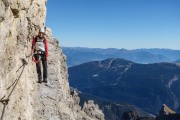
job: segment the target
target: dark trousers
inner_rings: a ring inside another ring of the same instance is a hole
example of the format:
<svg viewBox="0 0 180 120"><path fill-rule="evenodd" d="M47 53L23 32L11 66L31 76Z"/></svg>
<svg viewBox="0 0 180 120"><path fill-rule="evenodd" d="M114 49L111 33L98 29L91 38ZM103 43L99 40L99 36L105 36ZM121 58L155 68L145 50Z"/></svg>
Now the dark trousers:
<svg viewBox="0 0 180 120"><path fill-rule="evenodd" d="M37 72L38 76L38 80L41 81L42 79L41 65L41 61L42 61L43 69L43 80L47 80L47 63L45 54L36 54L35 55L34 54L35 60L39 60L39 57L41 57L41 59L36 65Z"/></svg>

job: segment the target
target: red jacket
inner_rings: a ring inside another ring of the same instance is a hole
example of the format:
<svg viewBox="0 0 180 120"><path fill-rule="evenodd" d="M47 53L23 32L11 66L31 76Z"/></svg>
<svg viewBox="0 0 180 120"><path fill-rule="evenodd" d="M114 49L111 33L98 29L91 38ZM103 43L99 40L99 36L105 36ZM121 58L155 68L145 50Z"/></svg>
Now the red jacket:
<svg viewBox="0 0 180 120"><path fill-rule="evenodd" d="M46 38L44 36L44 42L45 54L47 58L48 56L48 43ZM32 52L34 52L34 47L36 42L36 38L39 36L37 36L33 38L32 43Z"/></svg>

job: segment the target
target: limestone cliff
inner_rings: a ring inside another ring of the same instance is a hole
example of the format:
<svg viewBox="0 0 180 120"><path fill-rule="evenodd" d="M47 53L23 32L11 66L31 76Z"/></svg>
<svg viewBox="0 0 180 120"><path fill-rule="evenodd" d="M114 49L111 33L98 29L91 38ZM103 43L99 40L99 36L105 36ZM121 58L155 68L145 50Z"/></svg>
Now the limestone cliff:
<svg viewBox="0 0 180 120"><path fill-rule="evenodd" d="M104 119L104 114L96 107L92 108L99 113L94 115L87 113L88 108L86 106L86 112L84 112L78 104L80 102L74 101L79 99L70 94L70 90L68 80L68 75L67 71L66 58L63 54L61 49L57 41L53 39L50 28L49 30L48 28L46 37L48 38L49 48L48 75L49 84L37 84L37 76L36 72L35 65L31 60L29 56L31 49L31 41L33 36L37 34L38 29L45 24L46 12L46 0L0 0L0 42L1 40L0 49L0 99L4 97L4 99L7 98L12 88L6 89L11 86L21 73L22 69L23 71L22 75L16 87L11 96L4 115L4 120L81 120ZM27 64L23 70L22 63L21 59L26 59L28 62L28 66ZM0 104L0 115L3 108L3 104ZM91 107L95 105L91 105Z"/></svg>

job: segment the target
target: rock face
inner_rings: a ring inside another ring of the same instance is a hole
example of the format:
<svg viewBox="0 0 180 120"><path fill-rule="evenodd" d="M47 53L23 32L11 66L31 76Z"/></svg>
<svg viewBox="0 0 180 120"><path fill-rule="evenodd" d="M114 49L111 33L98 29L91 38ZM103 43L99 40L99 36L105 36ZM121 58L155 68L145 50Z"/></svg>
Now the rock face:
<svg viewBox="0 0 180 120"><path fill-rule="evenodd" d="M0 0L0 42L1 40L0 49L0 99L2 98L6 99L10 93L12 87L9 88L20 75L22 70L23 70L21 77L18 83L11 96L4 115L4 120L69 120L90 120L94 119L95 120L100 118L103 120L103 117L99 117L95 118L90 116L84 112L82 110L77 103L70 94L66 61L66 57L64 56L60 47L57 41L53 39L50 28L47 31L47 35L49 46L48 75L49 84L37 84L37 77L35 65L28 56L30 55L31 47L31 41L33 36L37 34L39 28L45 24L46 10L46 0ZM22 59L26 59L28 63L23 69L22 65ZM0 114L3 108L3 104L0 104ZM103 112L99 112L99 116L103 116Z"/></svg>
<svg viewBox="0 0 180 120"><path fill-rule="evenodd" d="M160 111L159 110L159 114L156 118L156 120L180 120L180 114L178 114L174 111L169 108L169 107L164 104L163 105Z"/></svg>

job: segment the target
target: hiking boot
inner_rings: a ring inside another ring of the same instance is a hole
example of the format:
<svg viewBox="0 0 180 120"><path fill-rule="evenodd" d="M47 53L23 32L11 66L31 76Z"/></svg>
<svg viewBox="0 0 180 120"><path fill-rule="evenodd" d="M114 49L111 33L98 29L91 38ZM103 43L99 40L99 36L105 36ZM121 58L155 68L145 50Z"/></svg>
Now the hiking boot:
<svg viewBox="0 0 180 120"><path fill-rule="evenodd" d="M47 79L45 79L41 82L47 83Z"/></svg>
<svg viewBox="0 0 180 120"><path fill-rule="evenodd" d="M39 79L37 83L42 83L41 79L40 81Z"/></svg>
<svg viewBox="0 0 180 120"><path fill-rule="evenodd" d="M38 79L38 83L42 83L42 80L40 79Z"/></svg>

